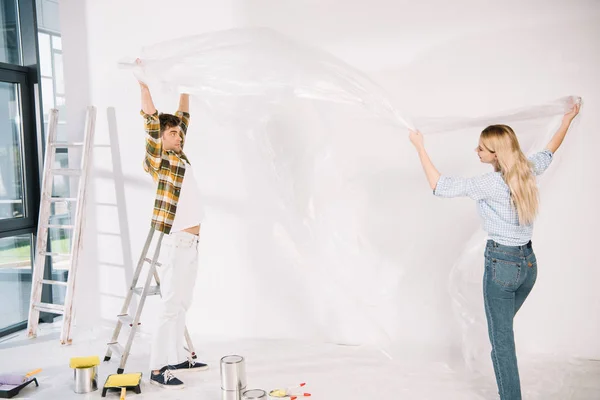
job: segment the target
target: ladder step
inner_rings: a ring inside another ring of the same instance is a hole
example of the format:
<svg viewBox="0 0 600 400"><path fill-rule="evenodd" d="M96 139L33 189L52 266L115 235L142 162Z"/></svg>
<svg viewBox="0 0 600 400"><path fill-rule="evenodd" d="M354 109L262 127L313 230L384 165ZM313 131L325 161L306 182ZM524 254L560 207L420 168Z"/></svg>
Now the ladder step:
<svg viewBox="0 0 600 400"><path fill-rule="evenodd" d="M124 314L122 315L118 315L117 317L120 322L124 325L131 326L133 326L134 319L133 317L128 315L129 314ZM139 321L137 325L141 325L141 323Z"/></svg>
<svg viewBox="0 0 600 400"><path fill-rule="evenodd" d="M125 325L132 325L133 323L133 317L132 317L127 314L122 314L124 315L118 315L117 317L120 322Z"/></svg>
<svg viewBox="0 0 600 400"><path fill-rule="evenodd" d="M55 285L67 286L67 282L62 281L48 280L42 280L43 285L44 284Z"/></svg>
<svg viewBox="0 0 600 400"><path fill-rule="evenodd" d="M77 147L81 147L85 144L82 142L54 142L56 143L52 143L49 145L55 148L60 148Z"/></svg>
<svg viewBox="0 0 600 400"><path fill-rule="evenodd" d="M72 255L69 253L65 253L51 252L47 252L43 251L42 254L42 255L54 257L69 257Z"/></svg>
<svg viewBox="0 0 600 400"><path fill-rule="evenodd" d="M54 168L50 170L53 174L60 175L80 176L82 171L79 169L56 168L55 168Z"/></svg>
<svg viewBox="0 0 600 400"><path fill-rule="evenodd" d="M160 295L160 287L158 286L150 286L147 293L148 296ZM142 295L144 287L137 287L135 289L134 287L134 292L139 295Z"/></svg>
<svg viewBox="0 0 600 400"><path fill-rule="evenodd" d="M38 302L40 303L34 303L34 307L36 310L58 314L64 314L64 307L63 305L59 305L46 303Z"/></svg>
<svg viewBox="0 0 600 400"><path fill-rule="evenodd" d="M60 202L76 202L77 198L56 197L55 197L52 197L48 200L53 203Z"/></svg>
<svg viewBox="0 0 600 400"><path fill-rule="evenodd" d="M48 228L63 229L74 229L75 226L73 225L68 225L52 224L48 224L47 226Z"/></svg>
<svg viewBox="0 0 600 400"><path fill-rule="evenodd" d="M152 263L152 259L148 258L143 259L147 262L151 264ZM157 266L161 266L162 265L161 263L157 261L155 265Z"/></svg>
<svg viewBox="0 0 600 400"><path fill-rule="evenodd" d="M125 351L124 347L120 344L117 342L112 342L108 343L108 345L109 349L114 353L115 353L119 355L123 355Z"/></svg>

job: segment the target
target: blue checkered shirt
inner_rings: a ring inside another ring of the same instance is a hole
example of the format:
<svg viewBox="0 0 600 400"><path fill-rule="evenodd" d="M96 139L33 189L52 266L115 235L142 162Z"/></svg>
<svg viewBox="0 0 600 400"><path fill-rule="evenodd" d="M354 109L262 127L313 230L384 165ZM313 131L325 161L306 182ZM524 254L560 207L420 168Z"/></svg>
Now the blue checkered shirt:
<svg viewBox="0 0 600 400"><path fill-rule="evenodd" d="M533 225L520 225L517 211L511 200L509 187L505 182L500 172L492 172L477 177L467 178L441 176L434 191L435 196L447 198L456 197L469 197L476 201L478 212L483 221L483 228L488 234L489 239L506 246L520 246L528 243L531 239L533 231ZM529 157L534 175L539 176L548 168L552 161L553 155L551 151L546 150Z"/></svg>

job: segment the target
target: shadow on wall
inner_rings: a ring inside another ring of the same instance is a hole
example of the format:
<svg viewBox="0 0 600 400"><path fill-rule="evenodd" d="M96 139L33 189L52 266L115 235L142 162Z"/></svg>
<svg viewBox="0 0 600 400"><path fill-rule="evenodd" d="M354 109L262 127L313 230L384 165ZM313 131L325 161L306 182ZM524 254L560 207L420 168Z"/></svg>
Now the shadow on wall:
<svg viewBox="0 0 600 400"><path fill-rule="evenodd" d="M123 265L125 268L125 277L124 294L133 277L133 273L134 263L131 248L131 239L128 222L125 192L125 181L121 159L116 112L114 107L107 108L108 129L110 144L111 157L113 161L113 175L116 199L116 203L114 205L117 209L120 237ZM129 311L137 309L137 300L134 296Z"/></svg>
<svg viewBox="0 0 600 400"><path fill-rule="evenodd" d="M103 296L112 298L111 305L115 312L115 324L118 311L112 304L121 305L133 275L134 264L131 248L131 238L129 229L125 191L125 178L122 165L116 114L114 107L109 107L106 111L109 144L94 145L93 169L90 173L91 184L88 188L87 198L95 200L87 203L85 242L85 256L78 282L78 325L84 329L96 327L102 314L101 304ZM114 275L104 270L115 267L123 270L123 278L116 287L111 284L112 280L104 277ZM99 249L113 249L116 251L102 254ZM115 222L116 226L105 226L105 221ZM131 307L135 308L137 305L134 297ZM106 325L106 321L100 324Z"/></svg>

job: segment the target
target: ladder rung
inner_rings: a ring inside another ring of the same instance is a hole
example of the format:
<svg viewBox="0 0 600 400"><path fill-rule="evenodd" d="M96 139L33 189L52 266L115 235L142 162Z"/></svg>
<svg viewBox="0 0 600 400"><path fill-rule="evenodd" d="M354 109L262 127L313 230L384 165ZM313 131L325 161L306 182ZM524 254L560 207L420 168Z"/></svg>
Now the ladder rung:
<svg viewBox="0 0 600 400"><path fill-rule="evenodd" d="M50 252L42 252L42 254L46 256L57 257L70 257L71 255L70 253L66 253Z"/></svg>
<svg viewBox="0 0 600 400"><path fill-rule="evenodd" d="M51 144L52 147L59 148L78 147L79 147L83 146L83 142L56 142Z"/></svg>
<svg viewBox="0 0 600 400"><path fill-rule="evenodd" d="M117 342L110 342L112 343L108 343L108 346L111 351L119 355L123 355L125 350L123 346Z"/></svg>
<svg viewBox="0 0 600 400"><path fill-rule="evenodd" d="M117 317L120 322L125 325L132 326L135 319L127 314L122 314L124 315L118 315ZM138 326L139 325L142 323L138 322Z"/></svg>
<svg viewBox="0 0 600 400"><path fill-rule="evenodd" d="M151 264L152 263L152 259L148 258L145 258L145 261ZM157 261L155 265L157 266L161 266L162 265L161 263Z"/></svg>
<svg viewBox="0 0 600 400"><path fill-rule="evenodd" d="M39 302L40 303L34 303L34 307L36 310L58 314L64 314L64 307L63 305L59 305Z"/></svg>
<svg viewBox="0 0 600 400"><path fill-rule="evenodd" d="M51 280L42 280L43 285L44 284L55 285L67 286L67 282Z"/></svg>
<svg viewBox="0 0 600 400"><path fill-rule="evenodd" d="M77 200L77 198L73 198L57 197L51 197L49 200L54 203L59 202L64 202L62 201L71 202L76 202Z"/></svg>
<svg viewBox="0 0 600 400"><path fill-rule="evenodd" d="M148 296L159 295L160 295L160 287L158 286L150 286L147 293ZM134 292L139 295L142 295L144 287L137 287L135 289L134 287Z"/></svg>
<svg viewBox="0 0 600 400"><path fill-rule="evenodd" d="M48 224L47 226L48 228L63 229L74 229L75 226L73 225L68 225L52 224Z"/></svg>
<svg viewBox="0 0 600 400"><path fill-rule="evenodd" d="M56 168L55 168L54 168L50 170L53 174L60 175L80 176L81 174L81 170L79 169Z"/></svg>

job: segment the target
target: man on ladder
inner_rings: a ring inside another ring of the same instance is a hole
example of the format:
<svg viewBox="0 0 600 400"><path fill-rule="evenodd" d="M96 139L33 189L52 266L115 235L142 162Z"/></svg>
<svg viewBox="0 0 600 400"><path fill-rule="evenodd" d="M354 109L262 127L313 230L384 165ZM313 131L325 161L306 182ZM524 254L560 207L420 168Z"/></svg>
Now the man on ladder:
<svg viewBox="0 0 600 400"><path fill-rule="evenodd" d="M174 114L159 114L155 107L148 86L139 80L141 90L142 110L146 135L146 153L144 163L144 168L157 184L152 223L154 229L165 234L160 251L161 264L157 269L160 282L162 305L157 329L152 340L150 363L151 373L150 382L165 388L184 388L183 382L173 375L171 371L199 371L208 369L207 365L187 358L183 343L185 328L186 313L191 303L198 269L198 243L203 211L199 204L199 192L191 163L183 151L189 120L189 94L181 94L178 111Z"/></svg>

